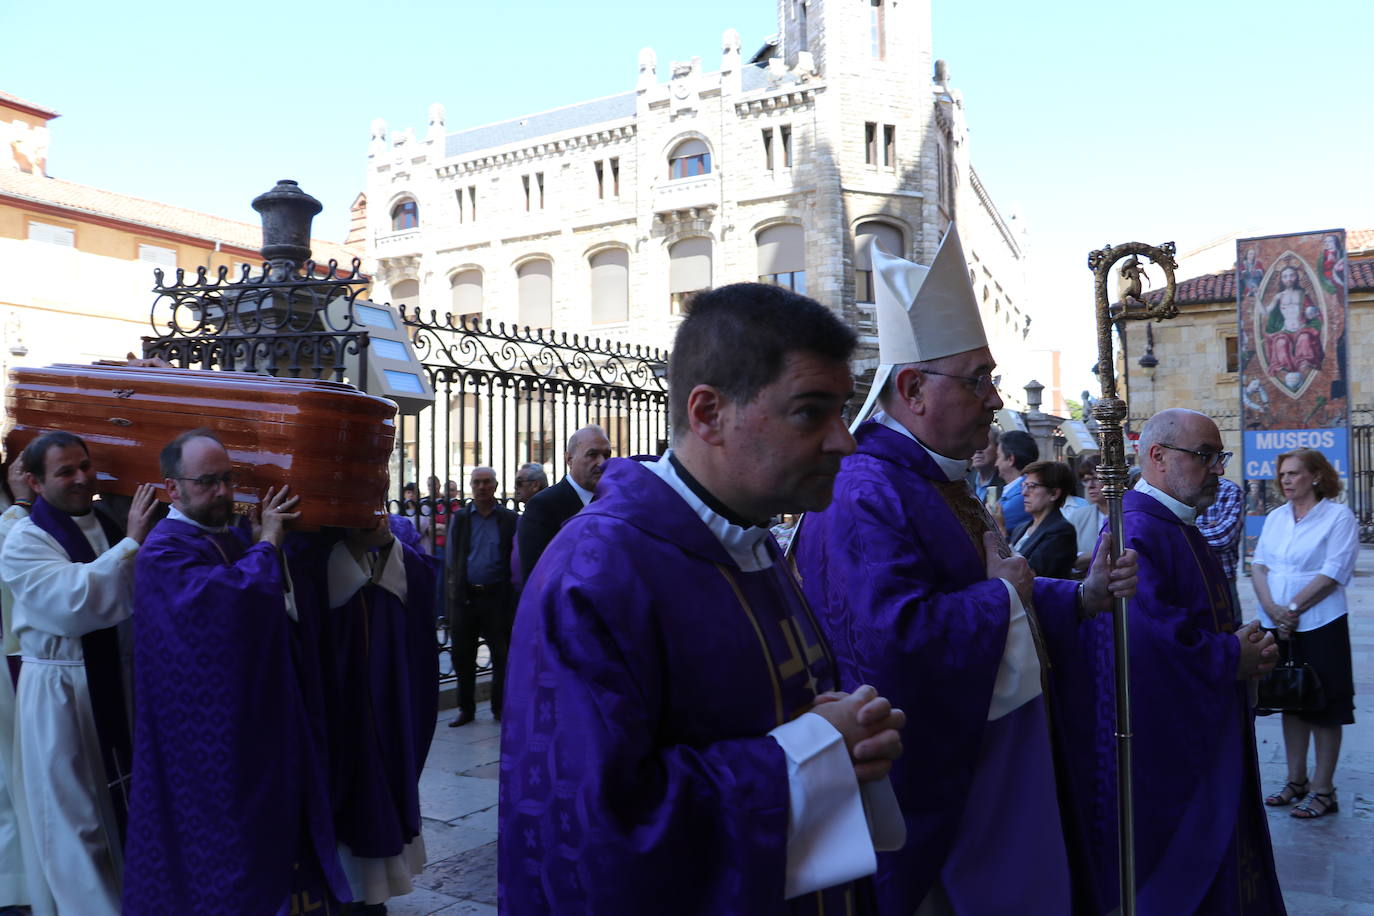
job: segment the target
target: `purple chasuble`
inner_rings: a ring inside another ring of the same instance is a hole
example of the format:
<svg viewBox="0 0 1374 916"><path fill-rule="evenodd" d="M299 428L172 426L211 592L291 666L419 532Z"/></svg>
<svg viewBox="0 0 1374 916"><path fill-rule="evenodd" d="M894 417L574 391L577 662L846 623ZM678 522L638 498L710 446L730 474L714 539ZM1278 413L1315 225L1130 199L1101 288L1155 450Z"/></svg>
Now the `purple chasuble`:
<svg viewBox="0 0 1374 916"><path fill-rule="evenodd" d="M1234 635L1230 586L1201 534L1148 494L1129 490L1123 500L1125 545L1139 554L1139 588L1129 607L1138 905L1140 916L1181 916L1195 913L1265 915L1286 913L1279 889L1259 784L1253 724L1245 683L1236 680L1239 647ZM1107 908L1118 903L1113 648L1111 620L1104 614L1083 630L1076 662L1058 672L1073 686L1063 692L1073 706L1064 721L1094 753L1077 756L1072 766L1076 783L1089 790L1081 800Z"/></svg>
<svg viewBox="0 0 1374 916"><path fill-rule="evenodd" d="M758 572L742 572L708 528L667 483L632 459L608 461L594 502L567 522L545 552L523 592L511 647L503 722L500 791L499 893L502 912L513 914L711 914L715 916L872 913L869 881L784 900L789 803L788 765L782 749L766 732L810 708L816 693L834 687L834 663L796 582L771 539L772 568Z"/></svg>
<svg viewBox="0 0 1374 916"><path fill-rule="evenodd" d="M1004 581L989 580L978 548L936 487L947 478L920 444L871 420L856 431L857 451L843 461L830 508L808 515L798 535L797 561L804 587L836 655L842 690L871 683L909 716L903 739L907 752L893 765L892 780L908 830L904 848L878 854L877 888L882 913L906 916L916 910L938 882L958 912L1092 912L1096 894L1078 878L1088 874L1075 812L1063 796L1070 787L1054 773L1064 749L1045 718L1052 710L1041 696L994 722L986 721L1008 633L1011 601ZM1075 583L1037 578L1034 591L1035 607L1048 641L1050 621L1077 626Z"/></svg>
<svg viewBox="0 0 1374 916"><path fill-rule="evenodd" d="M120 630L128 631L127 623L91 631L82 636L82 654L87 676L87 688L101 753L101 764L115 822L106 832L115 863L121 862L121 850L127 829L129 780L132 769L132 745L128 702L125 691L125 672L120 645ZM98 559L89 540L68 514L56 509L39 496L32 507L30 518L35 525L53 537L74 563L90 563ZM124 539L124 535L110 519L97 512L95 516L111 548Z"/></svg>
<svg viewBox="0 0 1374 916"><path fill-rule="evenodd" d="M369 582L339 608L328 608L327 561L340 532L294 538L287 552L300 613L317 621L323 719L328 756L329 793L337 837L356 857L383 858L397 856L421 831L418 783L431 743L438 714L439 669L434 630L434 584L441 561L420 551L418 533L405 517L390 516L390 528L400 542L391 549L403 551L407 597L404 603L389 591Z"/></svg>
<svg viewBox="0 0 1374 916"><path fill-rule="evenodd" d="M135 767L126 858L124 912L130 916L195 913L201 916L284 913L295 907L318 913L338 912L331 898L346 899L350 893L339 863L326 795L322 748L316 746L323 724L313 721L302 685L311 659L285 610L282 569L276 548L264 541L250 545L245 529L213 534L184 522L164 518L144 541L135 564Z"/></svg>

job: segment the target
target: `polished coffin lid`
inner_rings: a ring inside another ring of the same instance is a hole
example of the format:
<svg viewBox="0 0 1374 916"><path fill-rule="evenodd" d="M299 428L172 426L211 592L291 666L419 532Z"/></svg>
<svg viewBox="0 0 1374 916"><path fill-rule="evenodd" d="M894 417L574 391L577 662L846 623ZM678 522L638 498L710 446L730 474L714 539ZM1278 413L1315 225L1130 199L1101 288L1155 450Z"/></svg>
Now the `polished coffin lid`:
<svg viewBox="0 0 1374 916"><path fill-rule="evenodd" d="M6 394L5 445L12 454L46 430L63 430L82 436L92 453L101 492L131 496L140 482L162 482L157 459L162 446L181 433L204 425L222 439L241 475L234 497L240 508L255 505L268 489L288 484L301 498L302 526L367 526L374 522L386 497L388 464L394 444L396 404L336 382L281 378L238 372L116 366L60 364L44 368L13 368Z"/></svg>

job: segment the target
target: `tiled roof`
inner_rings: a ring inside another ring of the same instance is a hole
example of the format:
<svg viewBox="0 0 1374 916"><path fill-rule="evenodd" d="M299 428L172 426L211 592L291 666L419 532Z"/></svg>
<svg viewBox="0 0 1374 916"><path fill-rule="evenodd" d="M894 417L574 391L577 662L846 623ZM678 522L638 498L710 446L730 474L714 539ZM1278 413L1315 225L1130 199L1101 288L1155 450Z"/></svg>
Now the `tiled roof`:
<svg viewBox="0 0 1374 916"><path fill-rule="evenodd" d="M492 148L523 142L563 132L634 117L636 110L636 92L631 91L501 122L448 134L445 138L445 157L454 157ZM768 81L767 67L757 65L747 66L741 70L741 89L746 92L764 88Z"/></svg>
<svg viewBox="0 0 1374 916"><path fill-rule="evenodd" d="M60 116L57 112L29 101L7 92L0 90L0 104L7 104L32 110L33 111L45 114L52 118Z"/></svg>
<svg viewBox="0 0 1374 916"><path fill-rule="evenodd" d="M1347 230L1347 252L1367 252L1374 248L1374 229Z"/></svg>
<svg viewBox="0 0 1374 916"><path fill-rule="evenodd" d="M211 242L215 241L256 252L262 245L261 226L238 221L57 179L36 176L13 169L0 169L0 195L141 225ZM313 238L311 244L313 256L319 262L335 259L347 264L356 254L338 243Z"/></svg>
<svg viewBox="0 0 1374 916"><path fill-rule="evenodd" d="M1236 298L1234 270L1204 275L1176 282L1175 301L1181 305L1209 303L1234 303ZM1348 263L1349 291L1374 291L1374 257L1352 258ZM1144 295L1148 302L1156 303L1162 298L1163 290L1151 290Z"/></svg>

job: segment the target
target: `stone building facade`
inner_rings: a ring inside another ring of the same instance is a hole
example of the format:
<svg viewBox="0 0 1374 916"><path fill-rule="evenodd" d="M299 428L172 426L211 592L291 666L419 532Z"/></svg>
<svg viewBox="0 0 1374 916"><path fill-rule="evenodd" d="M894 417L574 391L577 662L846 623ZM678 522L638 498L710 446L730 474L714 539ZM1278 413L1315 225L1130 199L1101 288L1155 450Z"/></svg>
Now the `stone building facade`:
<svg viewBox="0 0 1374 916"><path fill-rule="evenodd" d="M423 134L374 122L368 158L364 239L377 297L435 312L668 348L687 293L703 287L761 278L803 291L842 315L864 338L859 370L877 365L867 248L874 238L918 262L929 263L946 228L957 219L1012 404L1036 366L1026 344L1031 315L1024 293L1023 245L1016 220L1002 217L971 165L963 100L932 53L929 0L778 0L779 33L751 55L733 30L724 32L717 70L701 61L660 63L651 49L641 50L632 91L487 126L451 131L442 105L433 105Z"/></svg>

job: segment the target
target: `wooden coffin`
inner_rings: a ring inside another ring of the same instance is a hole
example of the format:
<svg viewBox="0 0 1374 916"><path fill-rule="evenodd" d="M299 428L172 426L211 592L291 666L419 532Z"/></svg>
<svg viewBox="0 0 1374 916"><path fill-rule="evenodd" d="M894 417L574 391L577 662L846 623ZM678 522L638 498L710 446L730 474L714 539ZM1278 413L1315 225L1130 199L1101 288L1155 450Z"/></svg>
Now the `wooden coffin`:
<svg viewBox="0 0 1374 916"><path fill-rule="evenodd" d="M46 368L13 368L6 393L4 438L7 454L14 454L43 432L57 429L81 435L90 450L103 493L132 496L140 482L163 483L158 460L161 449L178 434L197 427L208 427L223 441L241 477L235 492L236 511L252 511L269 489L287 485L300 497L301 527L369 527L382 512L395 433L396 404L335 382L279 378L236 372L93 365L55 365Z"/></svg>

